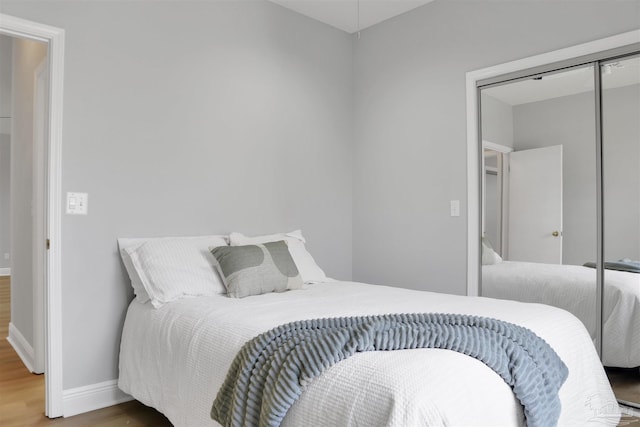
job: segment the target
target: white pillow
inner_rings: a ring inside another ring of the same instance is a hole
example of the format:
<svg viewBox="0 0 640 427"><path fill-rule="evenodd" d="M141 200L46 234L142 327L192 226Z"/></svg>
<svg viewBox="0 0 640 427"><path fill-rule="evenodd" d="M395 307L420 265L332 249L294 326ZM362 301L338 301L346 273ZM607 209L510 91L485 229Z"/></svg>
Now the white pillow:
<svg viewBox="0 0 640 427"><path fill-rule="evenodd" d="M225 288L214 267L214 259L207 248L217 246L226 246L228 241L226 236L214 236L173 237L140 239L118 239L122 258L130 277L137 299L141 302L150 301L156 309L166 303L185 296L207 296L225 293Z"/></svg>
<svg viewBox="0 0 640 427"><path fill-rule="evenodd" d="M119 251L132 285L136 299L142 303L149 301L149 296L146 291L129 255L128 250L132 250L138 247L150 239L142 238L117 238Z"/></svg>
<svg viewBox="0 0 640 427"><path fill-rule="evenodd" d="M289 233L279 233L268 235L249 237L237 232L232 232L229 237L231 246L240 246L254 244L258 244L283 240L287 242L288 248L304 283L310 283L325 282L329 280L321 268L316 263L310 253L306 250L305 245L306 240L302 235L301 230L296 230Z"/></svg>

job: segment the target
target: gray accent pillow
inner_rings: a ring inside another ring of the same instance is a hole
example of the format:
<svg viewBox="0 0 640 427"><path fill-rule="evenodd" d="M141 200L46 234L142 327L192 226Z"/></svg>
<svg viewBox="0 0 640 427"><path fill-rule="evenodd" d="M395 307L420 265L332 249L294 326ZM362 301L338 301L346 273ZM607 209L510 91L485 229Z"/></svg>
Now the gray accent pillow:
<svg viewBox="0 0 640 427"><path fill-rule="evenodd" d="M223 246L209 248L215 260L215 266L224 282L228 296L237 298L273 292L283 292L287 290L302 288L303 283L297 268L292 258L285 241L279 241L261 244L238 246Z"/></svg>

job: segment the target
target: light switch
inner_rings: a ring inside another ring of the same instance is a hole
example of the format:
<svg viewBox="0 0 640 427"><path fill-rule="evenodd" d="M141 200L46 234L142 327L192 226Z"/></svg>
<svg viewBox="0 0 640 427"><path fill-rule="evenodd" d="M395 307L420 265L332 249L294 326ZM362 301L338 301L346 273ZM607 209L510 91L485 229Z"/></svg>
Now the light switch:
<svg viewBox="0 0 640 427"><path fill-rule="evenodd" d="M458 200L451 200L450 203L450 208L451 216L454 217L459 217L460 215L460 201Z"/></svg>
<svg viewBox="0 0 640 427"><path fill-rule="evenodd" d="M86 193L68 192L67 194L66 213L73 215L87 215L88 209L88 194Z"/></svg>

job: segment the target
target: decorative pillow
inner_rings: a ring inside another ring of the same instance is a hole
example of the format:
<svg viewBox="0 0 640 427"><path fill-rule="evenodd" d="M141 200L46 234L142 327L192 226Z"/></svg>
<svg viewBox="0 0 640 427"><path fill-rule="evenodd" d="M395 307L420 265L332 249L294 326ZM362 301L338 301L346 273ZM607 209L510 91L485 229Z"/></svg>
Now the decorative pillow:
<svg viewBox="0 0 640 427"><path fill-rule="evenodd" d="M227 289L227 294L231 297L239 298L273 292L283 292L287 290L301 289L303 282L285 241L279 241L253 245L217 247L210 248L214 257L216 268L222 278Z"/></svg>
<svg viewBox="0 0 640 427"><path fill-rule="evenodd" d="M313 283L329 281L323 270L318 266L311 255L306 249L305 245L306 241L299 229L289 233L281 233L252 237L248 237L240 233L234 232L229 235L231 246L236 246L254 244L258 244L283 240L287 243L290 254L294 261L304 283Z"/></svg>
<svg viewBox="0 0 640 427"><path fill-rule="evenodd" d="M495 252L487 238L484 235L482 238L482 265L490 265L502 262L500 255Z"/></svg>
<svg viewBox="0 0 640 427"><path fill-rule="evenodd" d="M226 236L214 236L176 237L141 239L118 239L122 258L131 279L136 297L141 303L150 300L156 309L166 303L185 296L205 296L225 293L224 285L214 269L214 260L208 248L214 246L227 246L227 240Z"/></svg>

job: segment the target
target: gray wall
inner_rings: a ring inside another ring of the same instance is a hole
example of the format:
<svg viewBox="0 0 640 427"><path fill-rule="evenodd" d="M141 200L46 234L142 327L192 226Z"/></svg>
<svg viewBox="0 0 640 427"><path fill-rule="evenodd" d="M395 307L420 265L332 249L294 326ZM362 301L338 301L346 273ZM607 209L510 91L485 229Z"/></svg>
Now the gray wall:
<svg viewBox="0 0 640 427"><path fill-rule="evenodd" d="M29 343L33 346L33 298L32 267L33 251L32 238L32 198L34 103L34 72L45 57L47 49L45 44L15 38L13 42L13 70L12 74L13 100L12 132L11 137L11 174L10 183L11 201L10 205L11 217L11 254L12 258L11 275L11 321Z"/></svg>
<svg viewBox="0 0 640 427"><path fill-rule="evenodd" d="M11 37L0 35L0 268L10 268L10 260L5 259L5 254L10 254L10 213L9 209L10 205L10 122L11 110L12 48L12 41Z"/></svg>
<svg viewBox="0 0 640 427"><path fill-rule="evenodd" d="M0 268L11 268L11 259L5 259L5 254L11 254L10 244L11 240L10 223L10 188L11 138L9 134L4 133L0 133Z"/></svg>
<svg viewBox="0 0 640 427"><path fill-rule="evenodd" d="M64 389L116 379L120 332L132 293L115 244L118 236L186 235L240 231L251 235L303 228L310 252L331 277L351 279L352 227L352 43L349 35L265 1L165 2L24 2L2 1L0 12L66 29L62 191L89 192L88 216L62 216L62 277Z"/></svg>
<svg viewBox="0 0 640 427"><path fill-rule="evenodd" d="M514 147L516 151L557 145L563 145L563 263L581 265L588 261L596 261L596 175L595 168L596 162L595 139L595 108L593 91L580 94L514 106L514 128L515 142Z"/></svg>
<svg viewBox="0 0 640 427"><path fill-rule="evenodd" d="M466 105L465 76L466 72L582 43L636 29L640 26L640 2L636 1L516 1L436 1L363 31L360 39L355 39L355 136L353 278L364 281L461 294L466 293ZM461 217L449 217L450 199L461 199Z"/></svg>
<svg viewBox="0 0 640 427"><path fill-rule="evenodd" d="M11 117L11 78L12 74L11 72L12 62L11 58L12 52L12 38L4 35L0 35L0 117Z"/></svg>
<svg viewBox="0 0 640 427"><path fill-rule="evenodd" d="M626 258L640 260L640 85L624 87L606 90L603 95L603 159L604 181L605 224L605 260L615 260Z"/></svg>

